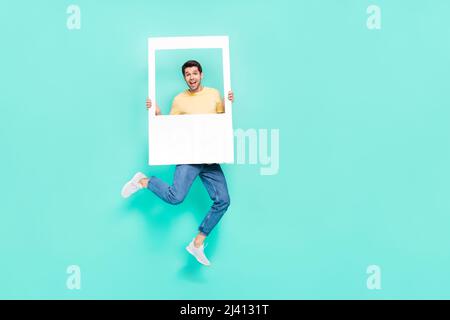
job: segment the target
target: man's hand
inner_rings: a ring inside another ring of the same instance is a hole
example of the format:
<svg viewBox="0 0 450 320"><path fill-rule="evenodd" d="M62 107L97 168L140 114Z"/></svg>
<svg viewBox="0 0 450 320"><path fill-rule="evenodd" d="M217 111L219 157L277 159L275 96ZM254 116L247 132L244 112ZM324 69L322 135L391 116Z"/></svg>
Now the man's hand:
<svg viewBox="0 0 450 320"><path fill-rule="evenodd" d="M232 102L233 104L234 100L234 96L233 91L229 91L228 94L228 100Z"/></svg>
<svg viewBox="0 0 450 320"><path fill-rule="evenodd" d="M148 110L152 107L152 103L151 100L147 97L146 104L147 110ZM156 115L160 115L161 113L160 109L156 103Z"/></svg>

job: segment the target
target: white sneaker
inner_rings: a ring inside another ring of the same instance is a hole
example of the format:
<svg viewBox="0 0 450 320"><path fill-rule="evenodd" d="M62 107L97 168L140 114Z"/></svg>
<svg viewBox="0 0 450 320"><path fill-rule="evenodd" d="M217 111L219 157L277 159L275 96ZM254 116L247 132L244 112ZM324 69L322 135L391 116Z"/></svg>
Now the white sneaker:
<svg viewBox="0 0 450 320"><path fill-rule="evenodd" d="M122 189L121 194L123 198L128 198L129 196L143 188L141 184L138 182L142 179L147 177L143 174L144 173L139 172L134 175L132 179L125 184Z"/></svg>
<svg viewBox="0 0 450 320"><path fill-rule="evenodd" d="M192 240L186 248L186 250L196 258L198 262L206 266L210 266L211 264L209 260L207 258L204 253L204 248L207 247L203 245L199 247L198 248L194 246L194 240Z"/></svg>

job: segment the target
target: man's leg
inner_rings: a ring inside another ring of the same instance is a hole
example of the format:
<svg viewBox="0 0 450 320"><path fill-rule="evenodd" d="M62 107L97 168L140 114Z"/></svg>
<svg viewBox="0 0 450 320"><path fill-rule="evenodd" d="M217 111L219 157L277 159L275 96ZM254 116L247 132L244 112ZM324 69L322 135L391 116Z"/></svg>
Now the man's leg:
<svg viewBox="0 0 450 320"><path fill-rule="evenodd" d="M201 171L203 165L199 164L182 164L176 166L172 185L170 185L158 178L154 176L142 179L139 182L142 186L150 190L163 200L171 204L178 204L182 202L186 196L193 182Z"/></svg>
<svg viewBox="0 0 450 320"><path fill-rule="evenodd" d="M199 227L199 232L195 239L193 239L186 248L198 261L204 265L209 266L210 262L205 255L203 242L215 226L226 211L230 203L226 181L219 164L213 164L211 165L204 165L203 169L199 174L211 198L214 202L210 210Z"/></svg>
<svg viewBox="0 0 450 320"><path fill-rule="evenodd" d="M205 165L199 175L208 192L209 195L213 202L212 206L199 227L199 233L196 238L196 245L201 246L205 238L206 238L222 217L230 205L230 200L226 180L222 170L219 164L213 164L209 165Z"/></svg>

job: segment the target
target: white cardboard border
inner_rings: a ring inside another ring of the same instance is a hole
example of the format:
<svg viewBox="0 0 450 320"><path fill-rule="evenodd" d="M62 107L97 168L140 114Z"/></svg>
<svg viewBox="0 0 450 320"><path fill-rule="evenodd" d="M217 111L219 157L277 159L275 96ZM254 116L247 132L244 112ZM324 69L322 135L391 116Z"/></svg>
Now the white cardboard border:
<svg viewBox="0 0 450 320"><path fill-rule="evenodd" d="M149 80L148 84L149 96L152 102L155 102L156 94L155 72L156 68L155 63L156 50L198 49L206 49L217 48L222 49L223 83L224 90L223 95L225 103L225 114L206 114L177 116L169 115L155 115L156 108L152 107L148 113L149 153L149 165L158 165L188 163L234 163L234 140L232 122L232 104L227 98L228 93L231 89L230 72L229 43L229 36L196 36L194 37L152 37L148 38L148 68ZM168 161L161 157L151 154L151 143L157 143L158 135L157 128L161 133L161 129L167 124L172 125L175 123L181 124L182 120L198 122L206 121L222 125L225 121L227 129L224 150L221 156L216 155L210 158L204 156L200 159L195 158L189 159L181 157L177 157L176 153L172 153L168 152L168 157L178 158L178 161Z"/></svg>

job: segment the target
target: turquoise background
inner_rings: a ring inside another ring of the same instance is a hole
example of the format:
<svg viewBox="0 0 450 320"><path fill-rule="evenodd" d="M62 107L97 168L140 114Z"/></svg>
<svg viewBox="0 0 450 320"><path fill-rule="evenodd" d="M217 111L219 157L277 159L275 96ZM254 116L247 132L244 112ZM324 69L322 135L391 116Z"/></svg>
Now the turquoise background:
<svg viewBox="0 0 450 320"><path fill-rule="evenodd" d="M450 298L450 238L449 99L450 46L449 1L324 0L320 1L196 1L187 5L185 1L46 1L5 1L0 12L0 89L0 216L0 298L117 299L352 299ZM231 207L209 238L206 251L213 264L209 269L200 265L183 249L194 235L211 202L200 181L196 181L184 203L172 207L145 190L125 201L120 196L121 187L138 169L171 182L174 166L147 167L147 36L180 36L187 35L228 35L230 39L231 80L236 99L233 110L234 129L280 129L280 166L278 175L260 176L260 165L223 165L231 196ZM377 3L382 9L382 30L367 30L367 6ZM382 290L368 290L366 268L374 263L382 269ZM73 264L81 267L81 290L66 289L66 268ZM81 30L67 30L67 6L74 3L81 7Z"/></svg>

